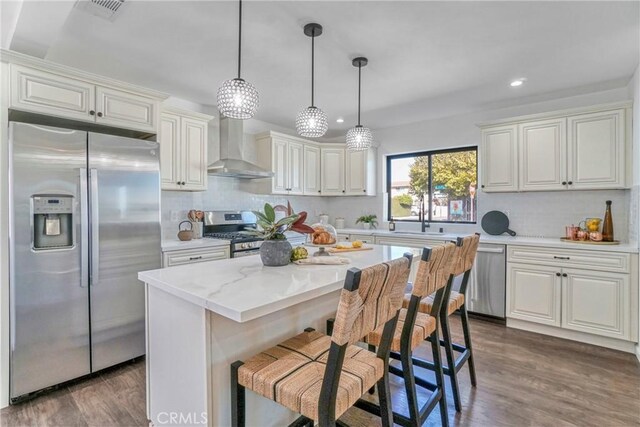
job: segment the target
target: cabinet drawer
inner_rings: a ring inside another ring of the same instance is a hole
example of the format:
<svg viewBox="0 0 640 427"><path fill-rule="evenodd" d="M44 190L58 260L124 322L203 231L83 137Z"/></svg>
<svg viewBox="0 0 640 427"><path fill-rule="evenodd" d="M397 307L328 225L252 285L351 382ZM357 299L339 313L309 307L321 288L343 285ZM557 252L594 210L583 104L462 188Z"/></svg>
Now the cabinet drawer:
<svg viewBox="0 0 640 427"><path fill-rule="evenodd" d="M628 273L630 270L630 254L624 253L592 251L582 250L573 250L539 247L508 246L508 261L521 263L580 268L582 269Z"/></svg>
<svg viewBox="0 0 640 427"><path fill-rule="evenodd" d="M222 248L215 248L207 250L172 251L164 254L164 267L168 267L186 264L204 262L229 258L230 256L229 248L226 247Z"/></svg>
<svg viewBox="0 0 640 427"><path fill-rule="evenodd" d="M447 241L415 239L395 237L377 236L376 239L376 244L394 246L400 246L421 248L426 246L430 247L444 244Z"/></svg>
<svg viewBox="0 0 640 427"><path fill-rule="evenodd" d="M349 241L354 241L358 240L364 242L362 243L367 243L371 244L375 243L375 239L374 236L370 235L358 234L350 234L349 239Z"/></svg>

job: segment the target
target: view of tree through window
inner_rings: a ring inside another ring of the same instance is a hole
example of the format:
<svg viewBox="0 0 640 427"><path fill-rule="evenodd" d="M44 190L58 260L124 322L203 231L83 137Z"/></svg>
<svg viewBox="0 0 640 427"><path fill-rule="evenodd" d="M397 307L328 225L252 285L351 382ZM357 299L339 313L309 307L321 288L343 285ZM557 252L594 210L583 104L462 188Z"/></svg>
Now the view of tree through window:
<svg viewBox="0 0 640 427"><path fill-rule="evenodd" d="M389 195L389 217L397 221L421 221L421 211L425 212L425 220L432 222L476 222L477 152L475 147L452 150L426 152L397 155L387 157L387 191Z"/></svg>

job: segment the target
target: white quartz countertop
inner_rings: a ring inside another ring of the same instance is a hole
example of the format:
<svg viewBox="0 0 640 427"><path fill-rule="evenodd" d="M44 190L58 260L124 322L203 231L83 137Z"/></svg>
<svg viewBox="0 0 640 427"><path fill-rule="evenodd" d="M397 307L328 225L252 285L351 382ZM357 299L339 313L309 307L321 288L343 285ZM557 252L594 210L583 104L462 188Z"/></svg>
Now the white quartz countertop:
<svg viewBox="0 0 640 427"><path fill-rule="evenodd" d="M599 245L580 243L565 242L557 238L531 237L513 236L506 235L495 236L482 233L480 238L481 243L489 243L510 245L546 247L579 250L604 251L609 252L639 253L638 246L627 243L622 243L618 245ZM435 233L429 232L422 234L422 233L398 231L392 232L387 230L346 228L344 229L337 229L338 234L355 234L373 236L377 236L396 237L405 239L426 240L454 240L458 237L462 237L469 234L441 233Z"/></svg>
<svg viewBox="0 0 640 427"><path fill-rule="evenodd" d="M347 270L352 267L363 268L400 257L406 252L412 252L415 260L420 254L420 249L377 245L373 245L373 250L340 254L352 261L348 265L300 265L292 264L282 267L265 267L258 256L243 257L171 267L137 273L139 280L164 291L238 322L246 322L335 291L342 289Z"/></svg>
<svg viewBox="0 0 640 427"><path fill-rule="evenodd" d="M162 241L162 251L165 252L181 250L192 249L199 249L212 247L229 246L231 241L227 240L208 238L202 238L200 239L193 239L189 241L181 241L177 239L168 239Z"/></svg>

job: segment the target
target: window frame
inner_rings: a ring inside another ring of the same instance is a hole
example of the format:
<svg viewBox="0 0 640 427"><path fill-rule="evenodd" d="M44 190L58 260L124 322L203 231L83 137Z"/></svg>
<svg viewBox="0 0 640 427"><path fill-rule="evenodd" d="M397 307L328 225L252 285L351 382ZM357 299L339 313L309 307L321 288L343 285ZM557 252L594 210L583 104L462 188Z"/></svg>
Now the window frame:
<svg viewBox="0 0 640 427"><path fill-rule="evenodd" d="M475 151L476 163L476 184L478 179L478 146L466 146L460 147L414 152L386 155L386 184L385 188L387 193L387 208L386 217L387 221L391 221L391 210L392 198L390 197L391 191L391 162L396 159L426 156L428 157L429 177L428 190L430 196L432 195L433 186L432 161L432 156L434 155L467 151ZM477 207L476 210L476 221L453 221L433 220L432 217L433 214L432 207L433 198L429 197L429 205L427 206L428 216L427 223L454 224L477 224ZM420 223L420 220L394 219L393 222ZM475 199L477 204L477 191Z"/></svg>

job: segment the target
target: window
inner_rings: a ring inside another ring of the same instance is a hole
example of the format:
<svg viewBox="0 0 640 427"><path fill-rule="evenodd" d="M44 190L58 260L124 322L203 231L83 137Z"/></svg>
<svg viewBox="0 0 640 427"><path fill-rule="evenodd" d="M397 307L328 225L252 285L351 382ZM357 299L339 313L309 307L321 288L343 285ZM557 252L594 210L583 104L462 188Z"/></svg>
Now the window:
<svg viewBox="0 0 640 427"><path fill-rule="evenodd" d="M387 156L387 170L388 218L397 221L420 221L423 213L427 222L476 223L477 151L476 146L454 149Z"/></svg>

